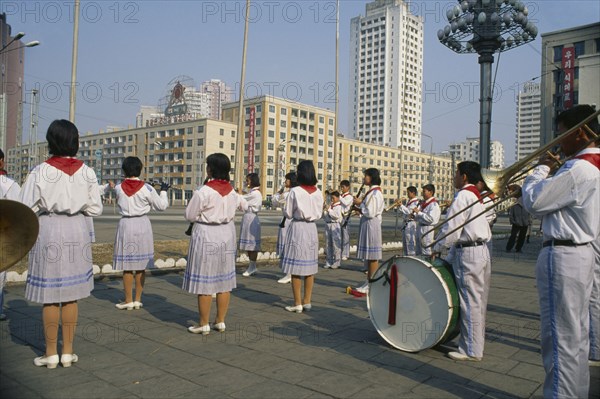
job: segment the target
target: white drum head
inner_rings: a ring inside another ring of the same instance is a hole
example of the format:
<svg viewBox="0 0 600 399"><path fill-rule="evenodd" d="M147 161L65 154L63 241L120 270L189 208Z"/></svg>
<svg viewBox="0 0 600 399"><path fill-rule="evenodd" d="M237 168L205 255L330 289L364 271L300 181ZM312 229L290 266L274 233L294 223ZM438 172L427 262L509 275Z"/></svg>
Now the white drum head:
<svg viewBox="0 0 600 399"><path fill-rule="evenodd" d="M391 265L395 264L398 271L398 279L396 301L396 325L388 325L390 286L385 277L371 283L367 299L368 310L372 322L379 333L389 344L398 349L409 352L417 352L435 346L441 339L449 328L452 312L452 301L449 289L438 270L425 261L414 257L395 257L382 264L375 274L372 279L376 279L388 270L391 275Z"/></svg>

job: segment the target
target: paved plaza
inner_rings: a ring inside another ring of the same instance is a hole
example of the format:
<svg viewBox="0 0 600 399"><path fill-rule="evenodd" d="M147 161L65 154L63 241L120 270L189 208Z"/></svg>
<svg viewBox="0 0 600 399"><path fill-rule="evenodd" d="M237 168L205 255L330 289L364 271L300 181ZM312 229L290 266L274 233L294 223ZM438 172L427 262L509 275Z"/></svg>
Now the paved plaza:
<svg viewBox="0 0 600 399"><path fill-rule="evenodd" d="M478 363L456 363L445 356L454 343L417 353L405 353L390 347L377 333L368 317L365 299L345 295L344 288L363 281L362 264L353 261L345 262L341 270L318 270L311 311L300 314L286 312L283 307L292 303L291 286L276 283L281 274L275 266L261 267L258 275L245 279L238 268L238 288L233 292L226 332L201 336L188 333L187 327L198 322L196 297L181 291L182 273L154 272L147 277L142 310L118 311L113 305L123 299L121 279L107 278L97 279L92 296L79 302L80 315L75 346L80 361L69 368L46 369L33 366L33 358L42 354L44 343L41 324L41 306L25 301L23 285L9 285L6 290L5 304L8 320L0 323L0 398L169 398L178 397L201 398L350 398L431 398L448 397L475 398L540 397L543 377L539 339L539 310L534 274L535 259L542 242L536 236L520 255L502 252L506 240L496 239L495 246L484 359ZM591 398L600 396L600 369L592 368Z"/></svg>

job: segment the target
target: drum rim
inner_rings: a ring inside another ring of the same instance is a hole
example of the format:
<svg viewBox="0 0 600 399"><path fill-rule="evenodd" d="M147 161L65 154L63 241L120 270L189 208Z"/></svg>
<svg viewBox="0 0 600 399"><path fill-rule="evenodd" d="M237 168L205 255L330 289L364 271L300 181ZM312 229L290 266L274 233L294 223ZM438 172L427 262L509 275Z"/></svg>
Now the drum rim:
<svg viewBox="0 0 600 399"><path fill-rule="evenodd" d="M454 309L452 305L452 297L449 286L445 282L441 273L433 264L417 257L411 256L405 256L395 255L395 256L387 260L381 264L375 273L376 276L379 270L390 261L394 261L400 258L408 258L416 260L433 271L437 279L441 282L446 296L446 300L449 305L447 309L447 313L448 315L446 324L442 333L440 334L438 339L430 346L419 349L409 349L400 347L389 340L387 336L383 334L376 321L373 316L370 301L370 289L367 297L367 306L370 319L380 337L381 337L389 344L393 347L402 351L411 353L415 353L432 348L439 344L448 333L452 319L452 313Z"/></svg>

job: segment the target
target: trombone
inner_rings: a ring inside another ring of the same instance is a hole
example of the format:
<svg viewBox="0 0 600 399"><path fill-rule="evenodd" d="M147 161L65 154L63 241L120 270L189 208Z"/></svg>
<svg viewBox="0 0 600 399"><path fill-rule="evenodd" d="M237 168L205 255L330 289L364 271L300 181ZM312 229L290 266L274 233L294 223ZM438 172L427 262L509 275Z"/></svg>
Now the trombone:
<svg viewBox="0 0 600 399"><path fill-rule="evenodd" d="M439 237L423 248L428 248L433 246L437 243L495 207L515 197L516 193L509 193L509 186L522 179L528 175L531 170L535 168L537 164L527 166L529 163L543 155L546 154L555 159L556 163L561 166L566 162L573 158L582 150L588 146L593 142L600 143L600 138L587 124L596 119L600 114L600 110L598 110L575 126L521 160L501 171L494 171L486 169L482 169L481 173L484 181L490 189L490 192L480 198L482 200L493 193L497 193L498 197L493 200L493 204L487 207L481 212L449 232ZM587 141L572 155L562 160L558 160L558 154L551 151L554 147L558 145L567 137L580 129L584 129L588 135L592 138ZM451 220L466 211L479 202L479 200L470 204L466 207L450 217L439 223L423 234L423 237L438 229Z"/></svg>

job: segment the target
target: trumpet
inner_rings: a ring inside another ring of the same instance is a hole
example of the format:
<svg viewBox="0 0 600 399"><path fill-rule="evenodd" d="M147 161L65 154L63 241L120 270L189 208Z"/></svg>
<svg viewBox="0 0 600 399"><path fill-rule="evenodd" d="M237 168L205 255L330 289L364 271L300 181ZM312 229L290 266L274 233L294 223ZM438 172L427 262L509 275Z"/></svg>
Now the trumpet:
<svg viewBox="0 0 600 399"><path fill-rule="evenodd" d="M482 168L482 176L484 181L491 190L480 198L483 199L496 193L497 197L492 200L492 204L470 219L469 219L451 231L434 240L423 248L428 248L433 246L440 241L462 228L473 220L486 213L491 209L496 207L517 196L519 192L511 192L509 188L517 182L525 178L538 164L526 166L543 155L548 155L556 160L557 164L561 165L571 159L582 150L594 142L597 144L600 142L600 137L591 130L587 124L596 119L600 114L599 110L569 130L516 163L501 171L493 171ZM559 161L556 153L550 152L553 148L561 144L564 139L579 129L584 129L591 138L587 141L569 157ZM451 220L466 211L480 201L476 201L466 207L445 220L437 224L423 234L423 237L438 229Z"/></svg>
<svg viewBox="0 0 600 399"><path fill-rule="evenodd" d="M384 209L384 212L388 212L393 209L397 207L402 205L403 201L402 199L396 199L393 204Z"/></svg>

